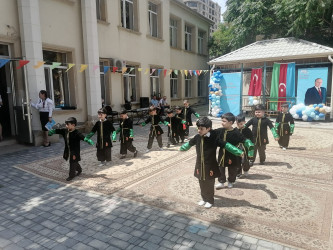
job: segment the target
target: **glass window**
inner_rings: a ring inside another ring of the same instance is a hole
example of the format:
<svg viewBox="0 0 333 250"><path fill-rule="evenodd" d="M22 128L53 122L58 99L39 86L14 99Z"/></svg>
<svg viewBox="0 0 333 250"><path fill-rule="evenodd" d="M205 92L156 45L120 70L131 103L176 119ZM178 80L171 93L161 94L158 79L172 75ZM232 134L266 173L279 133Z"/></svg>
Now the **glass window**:
<svg viewBox="0 0 333 250"><path fill-rule="evenodd" d="M106 20L106 1L104 0L96 0L96 10L97 20L107 21Z"/></svg>
<svg viewBox="0 0 333 250"><path fill-rule="evenodd" d="M125 27L123 28L134 30L134 9L133 0L120 0L121 6L121 17L122 27Z"/></svg>
<svg viewBox="0 0 333 250"><path fill-rule="evenodd" d="M178 96L178 76L173 72L172 71L170 78L170 94L171 98L177 98Z"/></svg>
<svg viewBox="0 0 333 250"><path fill-rule="evenodd" d="M192 41L191 43L192 35L192 28L187 25L185 25L185 50L191 51L192 49Z"/></svg>
<svg viewBox="0 0 333 250"><path fill-rule="evenodd" d="M204 50L203 49L204 39L205 33L201 31L199 31L198 34L198 52L199 54L203 54Z"/></svg>
<svg viewBox="0 0 333 250"><path fill-rule="evenodd" d="M151 96L152 98L155 94L158 98L159 97L161 96L160 91L160 78L158 74L158 69L156 69L150 76L151 89L150 93L151 91ZM152 69L151 70L152 72Z"/></svg>
<svg viewBox="0 0 333 250"><path fill-rule="evenodd" d="M127 70L123 75L124 93L124 101L133 102L137 101L137 96L136 92L137 82L136 84L137 76L136 78L137 71L137 67L132 65L126 65L127 69Z"/></svg>
<svg viewBox="0 0 333 250"><path fill-rule="evenodd" d="M63 53L51 51L43 51L43 59L46 63L44 65L45 78L46 88L47 93L48 91L48 96L53 100L56 108L59 108L65 106L70 106L70 95L68 73L66 72L67 68L66 59L66 53ZM53 62L58 62L62 64L54 68L52 65Z"/></svg>
<svg viewBox="0 0 333 250"><path fill-rule="evenodd" d="M9 56L9 52L8 45L0 44L0 55L7 56Z"/></svg>
<svg viewBox="0 0 333 250"><path fill-rule="evenodd" d="M191 84L192 86L192 77L189 73L186 77L185 75L185 97L191 97L191 93L192 89Z"/></svg>
<svg viewBox="0 0 333 250"><path fill-rule="evenodd" d="M170 46L173 47L177 47L177 26L178 24L176 20L170 19Z"/></svg>
<svg viewBox="0 0 333 250"><path fill-rule="evenodd" d="M204 79L205 79L204 75L200 75L199 77L198 75L198 96L200 97L205 96L205 84Z"/></svg>
<svg viewBox="0 0 333 250"><path fill-rule="evenodd" d="M148 15L149 21L150 35L154 37L158 37L158 13L157 11L158 7L157 5L150 2L149 3Z"/></svg>

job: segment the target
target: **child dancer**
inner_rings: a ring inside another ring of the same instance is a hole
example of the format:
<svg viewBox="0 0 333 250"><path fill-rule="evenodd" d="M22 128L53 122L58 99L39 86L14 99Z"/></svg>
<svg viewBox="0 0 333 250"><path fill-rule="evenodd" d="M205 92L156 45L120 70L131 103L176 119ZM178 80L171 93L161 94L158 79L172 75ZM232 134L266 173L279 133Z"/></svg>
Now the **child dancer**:
<svg viewBox="0 0 333 250"><path fill-rule="evenodd" d="M179 125L176 134L176 140L178 144L181 140L181 143L184 143L185 136L186 124L185 124L186 122L182 113L182 108L178 106L176 106L175 109L175 117L181 119L182 122Z"/></svg>
<svg viewBox="0 0 333 250"><path fill-rule="evenodd" d="M219 183L215 186L217 190L218 189L222 189L224 186L224 184L227 180L225 172L226 168L228 168L228 188L232 188L235 181L238 169L241 167L241 158L229 152L224 148L220 148L218 155L218 161L220 169L221 175L219 178ZM243 143L250 147L252 146L253 151L253 144L246 140L244 136L240 133L238 129L233 128L233 124L235 121L235 116L231 113L225 113L222 117L222 128L217 129L219 139L236 147L241 143Z"/></svg>
<svg viewBox="0 0 333 250"><path fill-rule="evenodd" d="M70 117L65 121L66 125L66 129L55 129L49 130L48 135L51 136L54 134L61 134L65 141L65 147L63 157L67 162L68 158L70 165L69 176L65 181L71 181L76 175L79 176L82 171L81 165L80 167L79 161L81 160L80 155L80 141L83 140L89 144L94 145L93 141L89 139L84 137L76 128L77 121L75 117Z"/></svg>
<svg viewBox="0 0 333 250"><path fill-rule="evenodd" d="M177 134L179 127L182 123L180 122L182 122L181 118L177 118L177 117L173 115L173 110L169 109L164 110L167 114L165 121L168 122L168 140L167 147L169 148L171 144L174 145L178 144L177 140Z"/></svg>
<svg viewBox="0 0 333 250"><path fill-rule="evenodd" d="M292 116L288 111L289 107L289 103L286 103L281 105L281 109L282 113L279 114L276 120L275 127L280 137L278 141L279 144L282 149L285 150L288 148L290 136L293 134L295 125L294 120Z"/></svg>
<svg viewBox="0 0 333 250"><path fill-rule="evenodd" d="M255 106L255 117L254 117L248 121L245 125L245 127L249 127L252 126L252 131L254 138L254 145L255 143L254 154L253 158L250 162L250 166L252 166L254 161L255 161L256 156L258 150L259 153L260 163L260 165L264 165L266 158L265 149L266 151L266 144L269 144L267 132L267 127L269 127L276 141L278 141L279 137L274 128L271 121L267 118L265 116L265 109L263 105L259 104Z"/></svg>
<svg viewBox="0 0 333 250"><path fill-rule="evenodd" d="M192 146L196 145L197 158L194 172L194 176L198 178L200 187L202 200L198 204L199 206L203 206L208 209L212 207L214 203L214 190L215 178L220 177L220 172L217 161L216 156L216 150L218 146L225 148L229 150L238 155L241 155L243 152L237 148L228 143L222 141L218 139L218 135L216 130L212 130L212 121L206 117L201 117L196 123L198 130L198 134L193 137L190 141L186 143L181 146L180 150L183 151L189 150Z"/></svg>
<svg viewBox="0 0 333 250"><path fill-rule="evenodd" d="M184 100L184 107L182 111L184 118L186 122L186 129L184 133L185 135L186 140L188 140L189 132L189 127L193 125L192 122L192 114L193 114L198 118L201 116L197 113L195 111L190 105L188 101L189 100Z"/></svg>
<svg viewBox="0 0 333 250"><path fill-rule="evenodd" d="M86 138L89 139L97 132L97 141L96 145L97 149L97 160L100 161L99 167L103 167L106 163L110 163L111 161L111 151L112 145L111 138L112 132L116 130L115 129L111 121L107 119L106 120L107 114L107 110L104 108L102 108L98 110L98 115L99 121L97 121L91 131L87 136L86 134Z"/></svg>
<svg viewBox="0 0 333 250"><path fill-rule="evenodd" d="M120 133L119 141L120 140L121 141L120 150L121 157L119 158L121 159L125 158L127 154L127 150L134 153L134 158L136 157L138 152L137 153L136 147L134 147L132 143L133 141L133 124L132 120L128 117L127 112L127 110L123 110L120 115L121 119L120 126L117 130L118 131L113 132L113 141L116 141L116 133Z"/></svg>
<svg viewBox="0 0 333 250"><path fill-rule="evenodd" d="M161 151L163 150L162 137L163 131L161 127L160 128L159 123L164 123L164 125L165 125L169 124L166 122L158 115L155 107L150 107L149 110L149 116L146 121L141 124L141 126L145 126L146 124L151 123L151 124L148 143L146 153L147 153L151 150L154 138L156 137L159 147Z"/></svg>
<svg viewBox="0 0 333 250"><path fill-rule="evenodd" d="M253 149L250 153L243 143L240 144L240 149L244 151L245 153L242 159L241 160L241 166L238 170L237 175L237 177L241 177L243 172L245 176L248 176L248 172L250 168L249 157L250 156L254 157L253 156ZM237 127L239 131L245 138L249 140L253 143L253 136L252 131L244 126L245 124L245 116L241 115L239 115L236 117Z"/></svg>

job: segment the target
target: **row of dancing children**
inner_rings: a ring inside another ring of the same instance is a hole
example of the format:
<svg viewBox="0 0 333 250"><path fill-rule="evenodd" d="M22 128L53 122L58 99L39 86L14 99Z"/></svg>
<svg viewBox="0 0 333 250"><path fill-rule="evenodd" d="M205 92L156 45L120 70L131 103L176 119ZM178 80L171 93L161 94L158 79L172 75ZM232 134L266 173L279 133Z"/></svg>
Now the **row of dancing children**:
<svg viewBox="0 0 333 250"><path fill-rule="evenodd" d="M71 181L75 176L79 176L82 171L79 161L81 160L80 153L80 141L82 140L93 146L95 143L90 139L97 131L97 141L96 146L97 150L96 154L97 158L100 162L99 166L103 166L111 162L111 155L112 141L115 141L116 134L120 133L119 139L121 143L120 150L121 158L125 157L127 153L127 150L134 153L135 158L137 155L137 149L132 145L133 137L133 123L129 118L126 110L122 111L120 115L121 117L121 122L119 127L116 131L112 123L112 122L107 119L107 110L103 108L97 111L99 120L95 123L90 133L85 136L76 129L77 121L74 116L65 120L66 128L60 129L53 129L49 130L48 135L51 136L55 134L59 134L63 136L65 143L63 157L66 161L69 160L70 167L67 181Z"/></svg>
<svg viewBox="0 0 333 250"><path fill-rule="evenodd" d="M228 168L228 187L232 188L238 174L243 170L246 176L251 164L255 159L257 151L259 152L260 164L263 165L266 159L265 150L268 143L267 128L270 129L275 140L279 141L280 147L284 148L283 145L288 146L289 136L293 133L294 127L294 121L290 117L288 110L288 104L282 104L282 112L278 117L274 128L271 121L265 117L265 110L263 105L256 105L255 110L255 116L245 124L245 116L237 116L237 129L232 127L236 119L232 113L227 113L222 116L222 128L212 130L212 121L205 117L199 119L196 124L198 128L198 134L191 139L188 143L182 145L180 151L186 151L195 145L197 154L194 176L198 178L200 187L202 200L197 204L206 208L211 208L214 203L214 185L217 190L223 188L227 180L224 169ZM218 158L216 160L216 150L219 146ZM215 186L215 178L218 178L218 182ZM237 147L241 144L243 151ZM252 131L248 128L252 125ZM279 131L280 136L276 132Z"/></svg>
<svg viewBox="0 0 333 250"><path fill-rule="evenodd" d="M120 143L120 149L121 159L125 158L128 150L133 153L134 158L137 156L138 152L133 145L133 122L128 116L126 110L123 110L120 114L121 121L118 129L116 131L112 122L107 119L107 111L105 108L101 108L98 112L98 120L94 125L90 133L84 136L76 129L77 121L75 117L68 118L65 122L67 128L61 129L53 129L49 130L48 135L59 134L63 136L65 143L63 158L67 161L68 159L70 164L69 177L65 180L70 181L76 176L81 175L82 169L79 163L80 159L80 141L83 140L89 144L94 146L94 142L90 139L97 131L96 153L97 159L100 163L99 166L103 166L111 162L111 155L112 141L116 142L116 134L120 133L119 139ZM199 115L190 108L188 102L184 101L184 107L183 111L180 107L176 108L176 118L174 118L172 110L168 110L167 121L164 121L161 117L156 114L156 108L151 108L149 111L149 118L141 125L143 126L150 122L152 123L147 147L147 152L151 149L154 137L156 137L161 150L163 150L162 137L163 131L159 125L160 121L169 126L168 127L169 140L167 145L178 143L180 138L182 143L184 140L185 134L180 128L181 124L192 125L191 116L192 112L198 117Z"/></svg>
<svg viewBox="0 0 333 250"><path fill-rule="evenodd" d="M264 165L266 158L266 146L269 142L267 133L269 128L270 129L275 140L279 143L280 147L284 150L288 147L290 135L292 135L294 128L294 121L292 115L288 111L289 104L281 104L281 111L276 120L274 127L272 123L265 115L265 109L263 105L255 105L255 116L246 123L245 122L245 116L239 115L235 118L231 113L222 116L222 129L220 129L223 133L224 139L234 145L236 145L245 152L244 156L240 161L231 155L228 159L228 154L225 154L224 157L219 154L220 166L228 167L228 187L231 188L236 179L236 177L247 176L250 168L254 162L258 151L259 157L260 165ZM240 143L237 145L237 140L238 136L234 135L236 130L246 139L254 144L254 150L253 155L247 151L248 145L244 145L244 143ZM223 188L226 178L224 173L225 168L221 170L222 174L218 184L216 186L217 189ZM235 120L236 120L237 128L232 127ZM252 131L250 130L249 126L252 126Z"/></svg>

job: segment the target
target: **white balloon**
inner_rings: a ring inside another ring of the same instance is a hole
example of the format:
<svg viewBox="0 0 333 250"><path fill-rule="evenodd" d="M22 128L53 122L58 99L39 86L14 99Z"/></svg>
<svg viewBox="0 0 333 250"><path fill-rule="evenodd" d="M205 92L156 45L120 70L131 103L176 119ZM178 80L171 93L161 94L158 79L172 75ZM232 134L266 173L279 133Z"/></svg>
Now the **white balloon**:
<svg viewBox="0 0 333 250"><path fill-rule="evenodd" d="M303 115L302 117L303 121L307 121L308 117L307 115Z"/></svg>
<svg viewBox="0 0 333 250"><path fill-rule="evenodd" d="M296 109L291 109L290 112L291 115L295 115L296 113Z"/></svg>
<svg viewBox="0 0 333 250"><path fill-rule="evenodd" d="M253 105L256 105L260 102L258 100L253 100Z"/></svg>
<svg viewBox="0 0 333 250"><path fill-rule="evenodd" d="M314 120L319 120L319 116L317 115L315 115Z"/></svg>
<svg viewBox="0 0 333 250"><path fill-rule="evenodd" d="M294 114L293 117L295 119L299 119L299 115L298 114Z"/></svg>

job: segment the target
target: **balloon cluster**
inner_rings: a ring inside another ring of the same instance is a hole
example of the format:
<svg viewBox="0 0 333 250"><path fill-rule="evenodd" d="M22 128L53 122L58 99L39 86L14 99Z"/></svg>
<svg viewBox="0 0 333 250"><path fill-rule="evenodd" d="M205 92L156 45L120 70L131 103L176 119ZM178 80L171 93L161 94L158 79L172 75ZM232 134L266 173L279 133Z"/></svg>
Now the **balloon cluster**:
<svg viewBox="0 0 333 250"><path fill-rule="evenodd" d="M332 112L331 111L331 107L326 106L323 104L315 104L307 106L306 106L302 103L300 104L294 105L289 111L291 115L292 115L294 119L302 119L303 121L324 120L325 118L326 113Z"/></svg>
<svg viewBox="0 0 333 250"><path fill-rule="evenodd" d="M220 83L221 83L223 77L221 72L219 71L217 71L213 73L210 80L210 84L208 85L210 93L209 94L209 99L211 102L211 112L212 116L217 117L221 117L223 113L224 113L220 107L221 103L222 90L221 87Z"/></svg>
<svg viewBox="0 0 333 250"><path fill-rule="evenodd" d="M249 99L248 103L250 106L259 104L259 101L257 97L249 96L249 98L247 99Z"/></svg>

